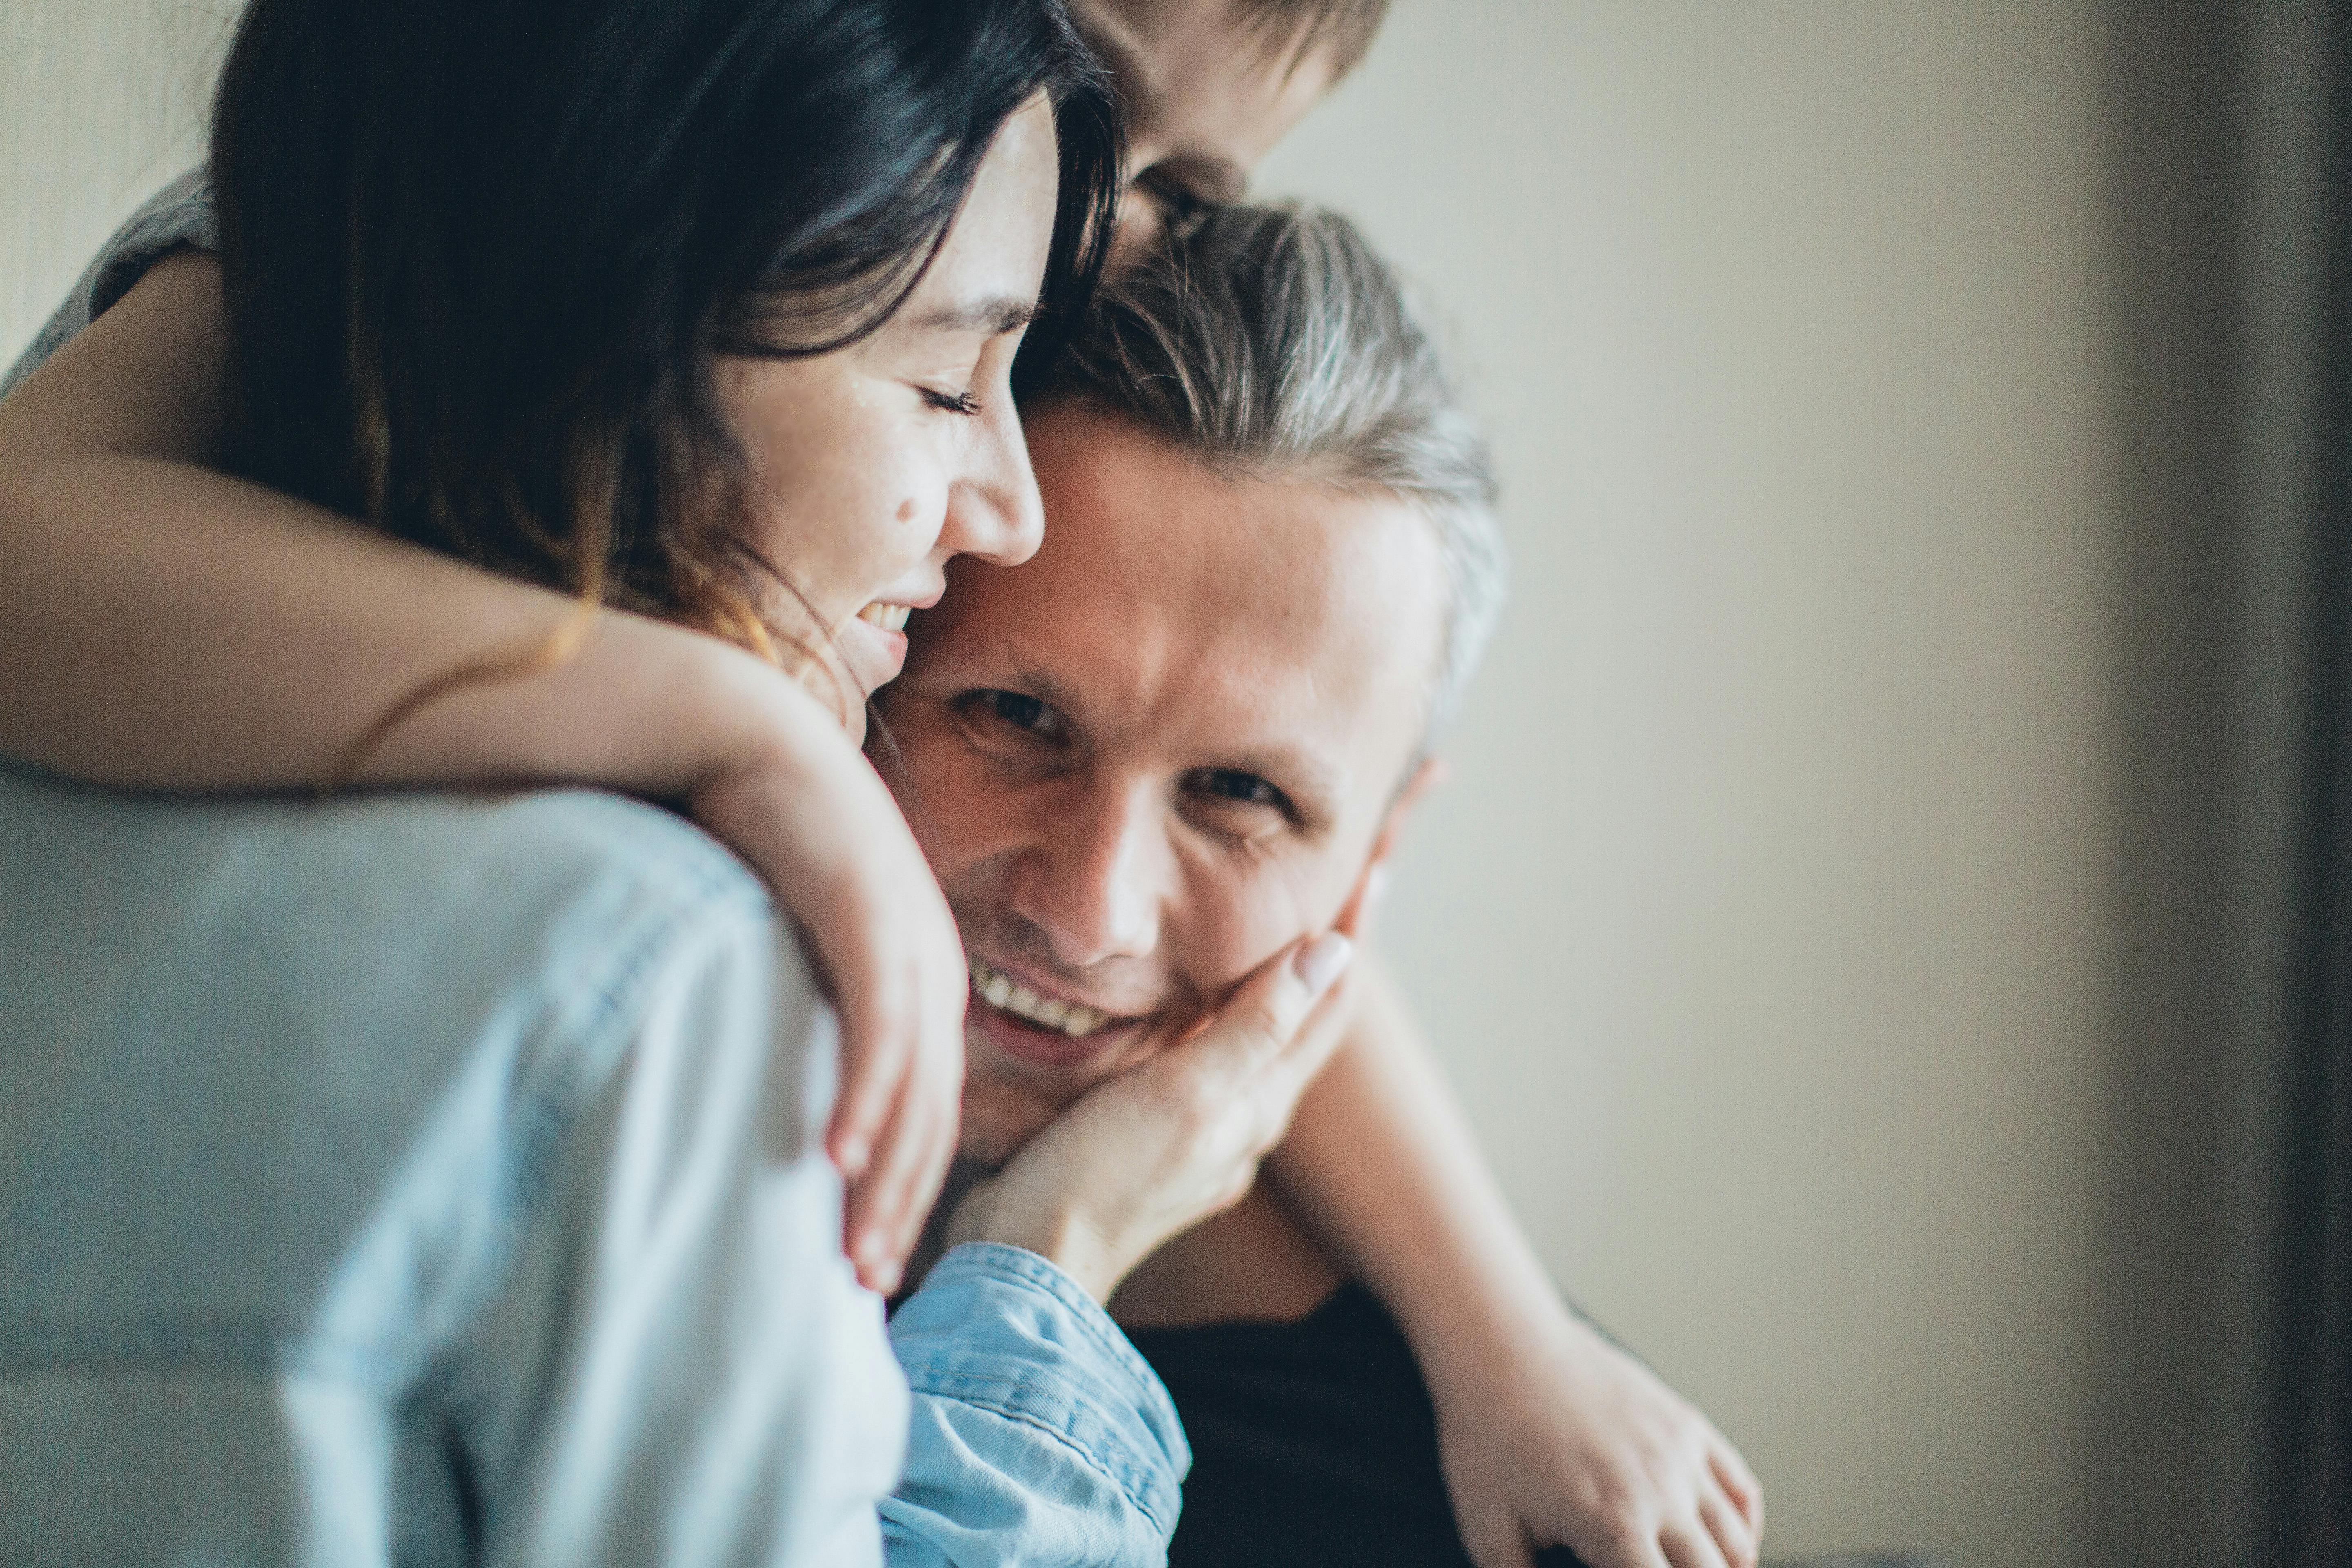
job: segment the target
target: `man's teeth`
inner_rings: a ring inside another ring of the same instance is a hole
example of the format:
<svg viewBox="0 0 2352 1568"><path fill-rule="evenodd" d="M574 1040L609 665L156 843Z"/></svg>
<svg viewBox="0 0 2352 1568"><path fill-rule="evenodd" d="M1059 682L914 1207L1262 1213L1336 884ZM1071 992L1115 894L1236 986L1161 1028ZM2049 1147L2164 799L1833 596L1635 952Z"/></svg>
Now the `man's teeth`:
<svg viewBox="0 0 2352 1568"><path fill-rule="evenodd" d="M1043 998L974 958L967 961L975 989L989 1004L1049 1028L1057 1029L1075 1038L1092 1035L1112 1021L1111 1016L1090 1007L1055 998Z"/></svg>
<svg viewBox="0 0 2352 1568"><path fill-rule="evenodd" d="M858 618L887 631L899 631L904 629L909 617L911 607L904 605L893 605L877 601L867 605L858 612Z"/></svg>

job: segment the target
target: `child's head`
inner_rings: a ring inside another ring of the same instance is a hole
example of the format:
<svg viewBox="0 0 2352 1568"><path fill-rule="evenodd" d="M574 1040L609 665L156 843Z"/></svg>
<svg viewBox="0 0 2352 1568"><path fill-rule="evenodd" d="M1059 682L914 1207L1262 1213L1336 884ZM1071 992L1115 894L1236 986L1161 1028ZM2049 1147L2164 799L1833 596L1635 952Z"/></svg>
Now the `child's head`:
<svg viewBox="0 0 2352 1568"><path fill-rule="evenodd" d="M1168 216L1182 215L1202 203L1239 197L1252 170L1314 104L1362 58L1388 8L1388 0L1072 0L1073 16L1113 74L1125 121L1127 202L1123 210L1122 239L1128 246L1149 237Z"/></svg>

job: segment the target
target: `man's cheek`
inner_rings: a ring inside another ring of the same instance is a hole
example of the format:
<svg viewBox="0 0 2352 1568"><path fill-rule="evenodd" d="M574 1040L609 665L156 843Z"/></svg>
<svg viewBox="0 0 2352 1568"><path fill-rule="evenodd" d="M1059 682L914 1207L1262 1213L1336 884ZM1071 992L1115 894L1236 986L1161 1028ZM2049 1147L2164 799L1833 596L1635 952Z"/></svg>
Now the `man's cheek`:
<svg viewBox="0 0 2352 1568"><path fill-rule="evenodd" d="M1198 943L1202 957L1195 971L1202 994L1220 1000L1268 960L1298 939L1328 924L1328 917L1317 923L1307 911L1307 902L1289 879L1270 877L1256 879L1220 900Z"/></svg>
<svg viewBox="0 0 2352 1568"><path fill-rule="evenodd" d="M913 773L909 787L898 792L902 807L919 829L919 837L932 869L961 918L965 912L958 899L982 904L994 896L993 882L1003 857L998 852L1013 845L991 809L994 799L965 771L935 769ZM994 910L981 909L972 912L992 915Z"/></svg>

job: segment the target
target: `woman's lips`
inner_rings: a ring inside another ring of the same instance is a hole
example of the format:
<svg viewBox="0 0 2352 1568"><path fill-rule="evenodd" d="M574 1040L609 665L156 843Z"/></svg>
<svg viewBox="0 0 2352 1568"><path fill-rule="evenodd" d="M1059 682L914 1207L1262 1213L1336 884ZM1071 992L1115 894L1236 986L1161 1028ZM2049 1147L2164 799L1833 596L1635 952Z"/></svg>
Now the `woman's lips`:
<svg viewBox="0 0 2352 1568"><path fill-rule="evenodd" d="M863 695L870 696L902 672L909 646L904 631L913 612L937 604L942 590L935 587L902 600L877 599L869 602L840 626L835 636L850 672L864 689Z"/></svg>
<svg viewBox="0 0 2352 1568"><path fill-rule="evenodd" d="M868 696L898 676L904 667L908 645L905 632L876 625L861 616L846 621L835 635L849 671Z"/></svg>

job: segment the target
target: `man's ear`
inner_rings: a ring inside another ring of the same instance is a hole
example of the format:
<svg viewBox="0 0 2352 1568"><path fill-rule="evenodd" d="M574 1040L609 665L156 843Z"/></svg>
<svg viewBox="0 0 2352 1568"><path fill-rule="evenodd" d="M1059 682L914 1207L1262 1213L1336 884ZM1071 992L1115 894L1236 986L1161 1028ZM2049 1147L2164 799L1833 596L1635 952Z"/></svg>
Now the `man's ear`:
<svg viewBox="0 0 2352 1568"><path fill-rule="evenodd" d="M1334 922L1334 928L1361 942L1368 922L1374 915L1389 875L1390 864L1404 823L1417 805L1442 783L1448 770L1443 759L1433 755L1423 758L1395 793L1376 834L1363 870Z"/></svg>

